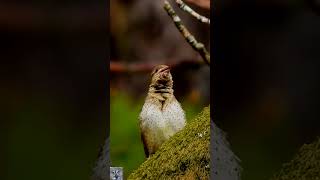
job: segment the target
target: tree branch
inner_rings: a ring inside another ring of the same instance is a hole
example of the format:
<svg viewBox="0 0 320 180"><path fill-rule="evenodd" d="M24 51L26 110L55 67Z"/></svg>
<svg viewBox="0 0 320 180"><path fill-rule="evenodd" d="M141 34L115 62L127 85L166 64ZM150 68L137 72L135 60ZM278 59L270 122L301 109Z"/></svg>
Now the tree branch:
<svg viewBox="0 0 320 180"><path fill-rule="evenodd" d="M203 44L197 41L195 38L182 23L180 18L175 12L171 6L168 1L165 1L164 8L166 10L168 14L173 20L176 26L180 32L184 37L189 44L197 51L198 51L201 56L206 63L206 64L210 66L210 55Z"/></svg>
<svg viewBox="0 0 320 180"><path fill-rule="evenodd" d="M204 23L210 24L210 19L206 17L199 14L187 5L181 0L175 0L175 1L179 6L179 8L183 10L184 11L185 11L194 17L201 22Z"/></svg>

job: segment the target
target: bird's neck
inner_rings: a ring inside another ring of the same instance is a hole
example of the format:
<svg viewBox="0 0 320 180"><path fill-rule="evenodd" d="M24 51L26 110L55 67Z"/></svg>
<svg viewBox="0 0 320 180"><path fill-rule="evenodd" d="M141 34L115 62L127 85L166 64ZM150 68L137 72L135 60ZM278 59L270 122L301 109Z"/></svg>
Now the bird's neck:
<svg viewBox="0 0 320 180"><path fill-rule="evenodd" d="M172 93L174 92L172 86L164 86L154 85L150 85L149 89L149 93L162 94L166 94L166 93L170 94L174 94Z"/></svg>
<svg viewBox="0 0 320 180"><path fill-rule="evenodd" d="M148 96L149 97L157 102L161 107L162 110L164 106L164 105L171 100L174 95L173 94L174 91L173 90L172 86L156 86L150 85L149 89Z"/></svg>

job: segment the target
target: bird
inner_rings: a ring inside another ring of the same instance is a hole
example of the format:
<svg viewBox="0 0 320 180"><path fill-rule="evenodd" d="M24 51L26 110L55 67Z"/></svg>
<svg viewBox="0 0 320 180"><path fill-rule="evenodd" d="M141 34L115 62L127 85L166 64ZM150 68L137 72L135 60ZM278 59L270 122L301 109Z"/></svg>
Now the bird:
<svg viewBox="0 0 320 180"><path fill-rule="evenodd" d="M139 115L139 125L141 134L141 138L144 148L145 156L149 157L157 151L161 145L176 133L185 127L186 123L185 113L180 104L177 100L174 95L173 85L173 81L169 66L165 65L159 65L153 68L151 75L151 80L146 98L143 106L141 111Z"/></svg>

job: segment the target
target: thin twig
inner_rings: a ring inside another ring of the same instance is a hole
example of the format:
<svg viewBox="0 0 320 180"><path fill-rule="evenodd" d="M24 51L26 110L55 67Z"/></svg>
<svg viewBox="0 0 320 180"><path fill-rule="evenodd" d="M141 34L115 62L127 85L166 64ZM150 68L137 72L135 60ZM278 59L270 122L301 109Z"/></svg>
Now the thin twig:
<svg viewBox="0 0 320 180"><path fill-rule="evenodd" d="M181 0L176 0L174 1L178 4L179 8L183 10L184 11L185 11L190 14L198 20L203 23L211 24L210 23L210 19L206 17L201 15L195 11L187 5Z"/></svg>
<svg viewBox="0 0 320 180"><path fill-rule="evenodd" d="M206 63L210 66L210 55L203 44L197 41L195 38L182 23L180 18L175 12L171 6L168 1L165 0L164 3L164 9L166 10L168 14L173 20L176 26L181 33L190 45L197 51L198 51L201 56Z"/></svg>

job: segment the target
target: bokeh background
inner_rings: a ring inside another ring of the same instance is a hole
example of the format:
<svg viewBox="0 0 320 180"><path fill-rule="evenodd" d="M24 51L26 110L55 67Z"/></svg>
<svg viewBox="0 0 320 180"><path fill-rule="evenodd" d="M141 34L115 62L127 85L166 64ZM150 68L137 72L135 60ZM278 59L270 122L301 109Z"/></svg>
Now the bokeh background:
<svg viewBox="0 0 320 180"><path fill-rule="evenodd" d="M144 103L150 81L150 74L154 66L161 64L165 64L170 65L174 83L174 93L176 97L181 104L186 113L187 120L189 121L205 107L210 103L210 67L206 65L196 51L194 51L181 35L171 19L163 8L163 1L145 0L111 0L110 3L111 20L110 25L111 37L110 86L110 154L112 166L120 166L124 168L125 178L134 170L138 168L145 158L142 142L140 138L139 123L138 117ZM176 11L181 17L186 26L194 35L198 39L205 44L209 50L210 44L210 26L199 22L189 15L183 12L172 3ZM209 16L211 12L192 6L205 15Z"/></svg>
<svg viewBox="0 0 320 180"><path fill-rule="evenodd" d="M108 132L108 110L112 111L110 115L114 129L111 150L117 153L112 159L115 165L121 165L133 169L143 161L143 153L137 131L137 118L148 88L149 68L156 64L174 64L172 71L174 78L176 95L186 111L189 120L204 106L208 104L211 90L214 121L227 132L231 147L241 160L244 180L268 179L276 171L280 169L282 163L289 161L301 145L313 141L320 131L319 118L319 45L320 39L319 2L315 0L241 0L217 0L212 3L212 15L211 36L207 26L199 23L185 14L177 10L192 33L201 41L212 49L213 65L211 70L213 83L209 83L209 68L196 62L200 58L184 41L162 9L161 1L142 0L78 1L65 0L61 1L35 0L30 2L6 0L0 2L1 61L0 110L0 179L17 180L23 179L38 180L88 179L100 148ZM120 67L127 66L136 71L127 71ZM108 74L109 65L117 68ZM107 98L109 94L111 103L109 110ZM108 22L109 12L112 22ZM203 9L200 13L209 14ZM108 10L108 3L113 7ZM214 41L209 42L210 35Z"/></svg>
<svg viewBox="0 0 320 180"><path fill-rule="evenodd" d="M0 152L0 180L88 180L90 176L101 145L102 145L107 134L108 124L108 104L107 96L109 92L108 85L108 16L107 12L108 2L104 1L64 0L58 1L43 0L25 1L4 0L0 2L0 29L1 39L0 58L1 62L0 69Z"/></svg>
<svg viewBox="0 0 320 180"><path fill-rule="evenodd" d="M177 97L182 103L190 118L200 111L203 105L209 103L209 68L194 61L199 60L199 56L188 45L177 31L169 18L162 9L161 4L153 4L157 1L92 1L52 0L16 1L9 0L0 2L1 61L0 70L1 85L0 89L1 97L0 138L1 142L0 151L0 180L18 180L23 179L38 180L89 179L100 149L109 131L109 119L115 119L118 124L113 123L115 132L113 136L116 144L111 148L122 154L124 146L127 151L118 157L128 163L128 167L135 168L143 161L142 146L140 142L139 133L135 131L138 115L147 91L149 69L141 71L137 73L109 72L109 60L118 63L133 63L153 65L160 63L179 63L173 70ZM191 30L209 46L209 27L199 25L201 30L197 30L199 26L190 26ZM189 86L195 87L191 94L188 90ZM133 155L127 154L131 149L135 150ZM167 38L160 37L163 30ZM196 80L198 76L204 83ZM109 24L109 15L113 22ZM111 97L109 110L109 93ZM108 116L110 110L112 111L110 118ZM204 84L199 86L193 83ZM121 6L115 5L122 2ZM110 3L113 8L109 8Z"/></svg>
<svg viewBox="0 0 320 180"><path fill-rule="evenodd" d="M243 169L243 180L258 180L269 179L273 173L280 170L282 164L289 161L303 144L313 142L320 133L319 113L320 63L320 26L319 1L311 0L260 0L256 1L250 0L213 0L212 32L213 40L212 44L213 48L211 54L214 63L213 70L213 93L214 121L227 133L232 149L241 160Z"/></svg>

